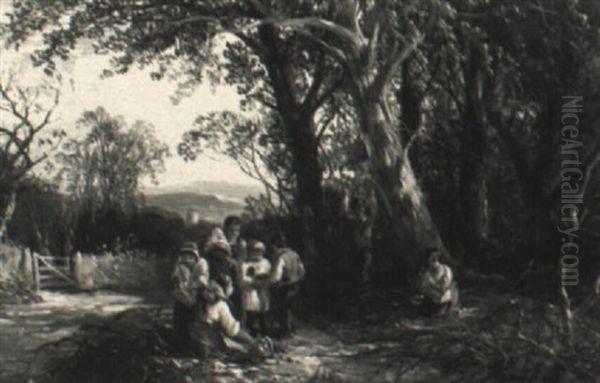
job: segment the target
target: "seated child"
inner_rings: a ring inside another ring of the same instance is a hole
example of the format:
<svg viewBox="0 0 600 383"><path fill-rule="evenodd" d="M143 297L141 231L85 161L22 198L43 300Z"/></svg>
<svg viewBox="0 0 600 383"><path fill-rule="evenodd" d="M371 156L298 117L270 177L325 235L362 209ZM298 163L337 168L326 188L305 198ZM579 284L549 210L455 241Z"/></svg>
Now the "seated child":
<svg viewBox="0 0 600 383"><path fill-rule="evenodd" d="M214 281L210 281L208 287L204 290L202 298L199 298L196 307L195 317L190 327L190 335L196 349L204 356L209 356L217 354L224 351L233 351L253 353L259 351L257 342L244 330L232 314L226 300L226 296L220 285Z"/></svg>
<svg viewBox="0 0 600 383"><path fill-rule="evenodd" d="M264 334L266 330L266 315L270 307L270 302L268 289L270 283L271 263L264 257L265 251L265 245L259 241L251 241L248 245L247 249L248 259L241 264L239 284L242 290L242 299L245 310L247 314L247 324L253 333L257 332Z"/></svg>
<svg viewBox="0 0 600 383"><path fill-rule="evenodd" d="M440 257L440 251L436 249L429 252L428 263L427 268L421 277L420 284L421 291L424 296L424 300L420 303L422 311L427 314L446 314L458 305L458 288L453 278L453 274L450 267L441 263L439 259Z"/></svg>

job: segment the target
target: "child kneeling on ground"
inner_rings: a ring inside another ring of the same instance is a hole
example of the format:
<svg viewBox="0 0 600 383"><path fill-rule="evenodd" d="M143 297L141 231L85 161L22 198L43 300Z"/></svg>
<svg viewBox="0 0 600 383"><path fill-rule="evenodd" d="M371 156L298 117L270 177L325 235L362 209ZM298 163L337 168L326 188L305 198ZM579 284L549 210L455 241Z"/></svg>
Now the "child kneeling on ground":
<svg viewBox="0 0 600 383"><path fill-rule="evenodd" d="M201 298L199 297L196 308L196 314L193 322L190 327L190 335L196 349L202 356L217 356L225 352L232 351L252 355L265 355L266 351L251 335L246 332L232 314L226 300L226 296L220 285L214 281L210 281L208 287L204 290Z"/></svg>
<svg viewBox="0 0 600 383"><path fill-rule="evenodd" d="M453 279L453 274L450 267L440 262L440 250L434 249L429 251L427 268L422 275L420 281L420 288L423 298L420 304L421 311L425 314L430 315L436 314L443 315L449 312L458 306L459 296L458 288L456 283Z"/></svg>

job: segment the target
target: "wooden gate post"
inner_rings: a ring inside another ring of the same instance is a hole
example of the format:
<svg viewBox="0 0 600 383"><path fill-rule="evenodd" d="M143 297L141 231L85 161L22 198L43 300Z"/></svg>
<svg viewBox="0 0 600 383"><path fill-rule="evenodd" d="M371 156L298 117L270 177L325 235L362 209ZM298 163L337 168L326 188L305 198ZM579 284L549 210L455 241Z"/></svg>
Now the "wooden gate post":
<svg viewBox="0 0 600 383"><path fill-rule="evenodd" d="M24 281L29 285L33 284L34 279L33 276L32 264L31 255L27 248L23 247L21 250L21 258L20 263L21 275Z"/></svg>
<svg viewBox="0 0 600 383"><path fill-rule="evenodd" d="M31 256L32 262L34 289L35 291L39 291L40 287L39 262L36 255L32 250L31 252Z"/></svg>
<svg viewBox="0 0 600 383"><path fill-rule="evenodd" d="M73 265L72 270L74 278L77 283L77 286L81 288L83 277L82 279L81 267L82 259L82 255L80 251L77 251L74 256L72 262Z"/></svg>

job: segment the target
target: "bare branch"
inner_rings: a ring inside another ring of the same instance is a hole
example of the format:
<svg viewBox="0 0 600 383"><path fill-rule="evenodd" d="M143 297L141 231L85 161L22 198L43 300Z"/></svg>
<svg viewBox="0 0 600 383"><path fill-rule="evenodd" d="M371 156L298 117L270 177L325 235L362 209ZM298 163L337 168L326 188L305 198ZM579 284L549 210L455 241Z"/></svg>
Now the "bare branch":
<svg viewBox="0 0 600 383"><path fill-rule="evenodd" d="M281 27L312 27L329 32L344 42L348 43L355 51L358 55L364 45L364 43L356 33L338 24L328 20L314 17L309 17L307 18L294 18L283 20L274 20L264 19L261 23L268 23L270 22Z"/></svg>
<svg viewBox="0 0 600 383"><path fill-rule="evenodd" d="M410 56L410 55L424 39L424 34L417 32L417 35L412 39L411 43L406 46L401 50L396 47L392 50L394 52L391 58L386 61L383 68L377 75L373 83L371 90L372 94L378 95L381 94L384 88L389 82L390 77L397 69L400 64ZM397 46L397 41L393 44Z"/></svg>
<svg viewBox="0 0 600 383"><path fill-rule="evenodd" d="M297 33L308 38L312 41L319 45L327 51L342 65L347 69L347 63L348 59L346 55L342 50L335 47L329 44L322 39L309 32L301 30L296 30Z"/></svg>
<svg viewBox="0 0 600 383"><path fill-rule="evenodd" d="M325 58L321 50L318 53L317 64L315 68L312 82L302 102L302 109L308 109L311 111L315 109L315 100L318 93L323 83L325 66Z"/></svg>
<svg viewBox="0 0 600 383"><path fill-rule="evenodd" d="M368 61L369 59L368 65L371 66L375 63L374 62L379 41L380 28L380 24L379 21L376 21L371 38L370 38L368 46Z"/></svg>
<svg viewBox="0 0 600 383"><path fill-rule="evenodd" d="M31 146L39 132L43 130L50 122L53 112L59 101L59 90L56 89L51 107L45 110L39 123L33 121L34 115L40 114L34 104L41 95L40 88L23 88L9 85L13 77L9 75L9 82L0 82L0 109L13 117L10 126L0 126L0 134L7 139L3 145L1 155L3 177L10 183L17 185L26 174L34 167L48 158L48 151L33 159L30 152ZM57 140L46 140L50 145L49 150L54 150L60 143L60 136L56 135Z"/></svg>
<svg viewBox="0 0 600 383"><path fill-rule="evenodd" d="M19 110L18 102L10 96L8 88L5 88L0 82L0 94L5 101L9 103L9 111L16 117L21 121L28 127L33 130L34 128L33 124L29 121L28 116L22 114ZM27 98L23 101L27 102ZM26 109L28 112L28 107Z"/></svg>
<svg viewBox="0 0 600 383"><path fill-rule="evenodd" d="M31 160L28 155L26 148L15 132L5 128L0 127L0 132L7 134L10 138L5 146L7 152L3 154L8 156L8 151L11 143L17 147L18 151L18 156L16 154L14 159L9 162L14 163L18 158L20 154L25 157L27 164L31 163Z"/></svg>
<svg viewBox="0 0 600 383"><path fill-rule="evenodd" d="M192 16L182 19L175 21L170 22L170 25L175 26L181 26L190 23L197 22L201 21L212 22L220 24L220 19L214 16L196 15L197 16Z"/></svg>
<svg viewBox="0 0 600 383"><path fill-rule="evenodd" d="M404 153L405 159L408 159L409 153L411 148L413 147L414 143L418 137L420 137L425 130L425 125L421 124L418 128L410 137L406 145L406 148Z"/></svg>
<svg viewBox="0 0 600 383"><path fill-rule="evenodd" d="M321 128L318 132L316 136L318 141L320 141L324 133L327 129L336 116L336 112L332 112L328 117L322 124Z"/></svg>

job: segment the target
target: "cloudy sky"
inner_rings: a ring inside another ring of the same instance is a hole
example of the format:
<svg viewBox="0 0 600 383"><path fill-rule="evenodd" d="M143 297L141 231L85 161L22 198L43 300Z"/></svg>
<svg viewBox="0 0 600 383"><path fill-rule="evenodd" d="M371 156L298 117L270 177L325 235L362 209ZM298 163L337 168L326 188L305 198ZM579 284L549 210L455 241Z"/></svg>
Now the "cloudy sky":
<svg viewBox="0 0 600 383"><path fill-rule="evenodd" d="M61 100L56 113L55 124L59 124L69 134L77 134L74 128L76 121L84 110L94 109L98 106L102 106L112 114L121 115L129 122L139 119L154 124L158 138L169 145L172 156L166 161L166 172L159 177L160 185L165 186L199 180L211 180L247 184L256 184L256 182L243 174L232 160L214 153L210 153L199 156L195 162L185 163L177 154L177 146L183 133L192 127L192 123L199 114L215 110L238 110L238 97L234 89L227 87L211 88L208 84L200 87L192 96L175 105L169 100L175 89L175 83L166 80L158 81L151 80L147 71L133 69L127 74L104 79L99 78L102 70L109 67L108 57L97 56L80 51L69 62L61 65L61 70L67 80L62 83ZM41 69L30 68L28 54L33 48L33 44L22 47L19 52L9 51L2 47L0 66L3 72L9 69L18 69L20 74L17 82L34 85Z"/></svg>

